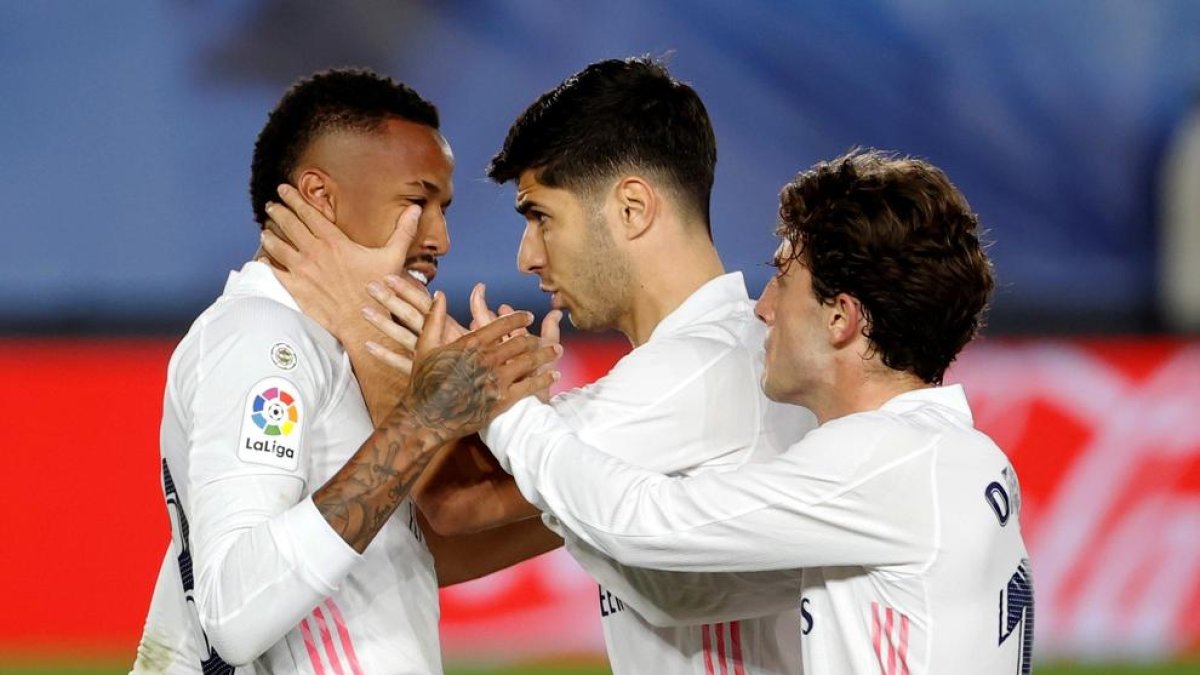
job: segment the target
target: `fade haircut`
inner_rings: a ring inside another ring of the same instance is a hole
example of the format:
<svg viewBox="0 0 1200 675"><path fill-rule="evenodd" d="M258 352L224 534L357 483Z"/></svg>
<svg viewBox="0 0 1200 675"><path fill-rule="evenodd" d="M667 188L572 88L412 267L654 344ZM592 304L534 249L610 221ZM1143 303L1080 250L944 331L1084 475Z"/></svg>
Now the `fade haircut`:
<svg viewBox="0 0 1200 675"><path fill-rule="evenodd" d="M536 99L511 126L501 150L492 159L486 174L499 184L515 180L526 170L535 169L538 182L551 187L566 188L590 198L596 189L622 172L641 172L661 181L688 213L703 220L710 237L710 198L716 161L716 141L705 106L691 87L672 78L663 65L647 57L595 62Z"/></svg>
<svg viewBox="0 0 1200 675"><path fill-rule="evenodd" d="M251 168L250 194L256 222L261 226L269 219L264 208L268 201L277 200L277 185L290 182L302 155L317 138L332 131L378 132L389 118L399 118L438 129L439 121L437 109L408 86L365 69L344 68L323 71L293 84L272 111L255 144Z"/></svg>
<svg viewBox="0 0 1200 675"><path fill-rule="evenodd" d="M914 374L926 383L940 384L949 365L982 326L987 303L994 284L992 268L980 239L978 221L966 200L941 170L922 160L873 151L856 150L803 172L782 189L778 233L791 244L791 259L775 261L783 266L797 260L811 271L813 292L821 303L829 303L842 292L860 301L867 320L866 336L886 367Z"/></svg>

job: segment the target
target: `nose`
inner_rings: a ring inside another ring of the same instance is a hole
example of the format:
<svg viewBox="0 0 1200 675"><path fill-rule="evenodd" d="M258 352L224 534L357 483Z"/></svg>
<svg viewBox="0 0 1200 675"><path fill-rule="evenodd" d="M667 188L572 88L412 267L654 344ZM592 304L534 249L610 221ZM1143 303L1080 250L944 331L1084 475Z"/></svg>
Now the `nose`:
<svg viewBox="0 0 1200 675"><path fill-rule="evenodd" d="M525 274L539 274L546 264L544 246L536 224L532 223L527 223L520 242L517 261L518 269Z"/></svg>
<svg viewBox="0 0 1200 675"><path fill-rule="evenodd" d="M759 320L769 326L773 325L775 316L775 309L777 292L775 279L773 277L764 288L762 295L756 303L754 311Z"/></svg>
<svg viewBox="0 0 1200 675"><path fill-rule="evenodd" d="M418 240L420 251L437 256L445 255L450 249L451 244L448 231L448 223L443 210L439 208L426 208L422 213L418 231Z"/></svg>

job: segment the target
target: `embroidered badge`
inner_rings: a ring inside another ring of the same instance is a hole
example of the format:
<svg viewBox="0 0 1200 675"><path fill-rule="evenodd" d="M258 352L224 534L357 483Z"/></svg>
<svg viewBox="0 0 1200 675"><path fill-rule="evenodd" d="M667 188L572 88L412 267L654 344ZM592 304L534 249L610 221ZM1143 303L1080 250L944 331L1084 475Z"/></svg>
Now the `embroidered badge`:
<svg viewBox="0 0 1200 675"><path fill-rule="evenodd" d="M288 371L292 370L297 365L297 356L293 347L284 341L273 344L270 350L270 357L275 366L283 370Z"/></svg>

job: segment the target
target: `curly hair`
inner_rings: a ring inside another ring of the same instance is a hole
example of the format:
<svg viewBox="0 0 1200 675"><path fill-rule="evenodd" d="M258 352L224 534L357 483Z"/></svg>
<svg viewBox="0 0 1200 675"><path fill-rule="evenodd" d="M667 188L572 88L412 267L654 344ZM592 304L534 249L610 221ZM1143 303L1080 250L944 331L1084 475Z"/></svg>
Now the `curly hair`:
<svg viewBox="0 0 1200 675"><path fill-rule="evenodd" d="M919 159L857 149L831 161L819 163L787 184L781 192L778 234L791 244L791 259L805 265L811 273L814 293L823 304L844 293L861 302L867 322L865 336L886 367L914 374L926 383L940 384L949 365L982 327L989 296L994 286L991 264L981 243L978 222L966 200L941 170Z"/></svg>
<svg viewBox="0 0 1200 675"><path fill-rule="evenodd" d="M515 180L527 169L536 169L539 183L586 193L619 172L631 170L653 172L679 197L680 203L708 225L717 150L715 136L705 106L693 88L673 78L663 65L648 57L603 60L589 65L537 99L512 125L502 147L492 159L486 173L497 184Z"/></svg>
<svg viewBox="0 0 1200 675"><path fill-rule="evenodd" d="M256 221L262 226L267 220L265 204L276 198L276 186L287 182L307 148L322 134L337 130L377 132L388 118L399 118L438 129L439 121L437 109L408 86L365 69L345 68L322 71L293 84L275 107L256 140L251 167L250 195Z"/></svg>

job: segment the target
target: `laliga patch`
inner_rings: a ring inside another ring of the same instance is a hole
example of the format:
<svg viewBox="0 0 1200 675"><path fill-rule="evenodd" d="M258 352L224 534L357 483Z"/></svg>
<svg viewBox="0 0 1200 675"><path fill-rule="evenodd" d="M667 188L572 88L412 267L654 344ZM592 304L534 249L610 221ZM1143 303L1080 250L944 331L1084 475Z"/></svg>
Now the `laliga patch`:
<svg viewBox="0 0 1200 675"><path fill-rule="evenodd" d="M270 357L273 364L280 369L287 371L294 369L297 363L297 356L294 348L289 344L285 342L277 342L270 349Z"/></svg>
<svg viewBox="0 0 1200 675"><path fill-rule="evenodd" d="M252 387L246 401L239 442L238 456L242 461L271 466L292 471L297 470L306 411L298 395L298 388L286 378L271 377L262 380Z"/></svg>

